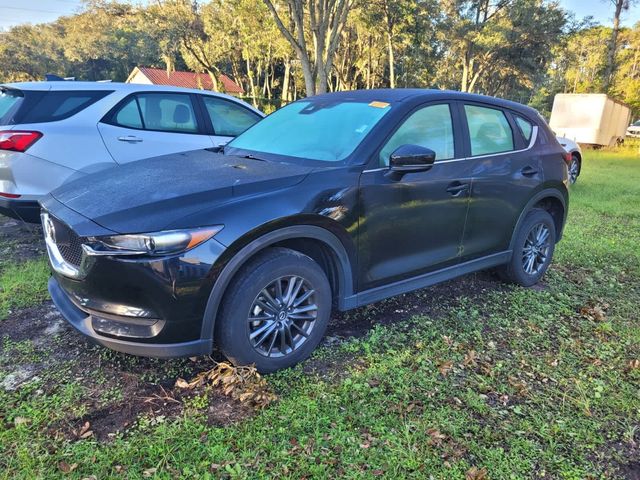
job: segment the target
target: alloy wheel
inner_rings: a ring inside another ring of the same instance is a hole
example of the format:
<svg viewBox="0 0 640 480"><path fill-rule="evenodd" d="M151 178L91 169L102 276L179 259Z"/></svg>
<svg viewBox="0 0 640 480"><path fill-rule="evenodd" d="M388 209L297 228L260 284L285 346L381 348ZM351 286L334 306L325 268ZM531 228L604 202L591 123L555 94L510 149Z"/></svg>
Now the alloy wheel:
<svg viewBox="0 0 640 480"><path fill-rule="evenodd" d="M522 263L524 272L529 275L537 275L543 270L547 261L550 248L550 229L545 223L537 223L530 231L525 241L522 253Z"/></svg>
<svg viewBox="0 0 640 480"><path fill-rule="evenodd" d="M579 172L579 167L578 160L574 157L572 157L572 160L570 164L568 173L570 184L575 184L577 180Z"/></svg>
<svg viewBox="0 0 640 480"><path fill-rule="evenodd" d="M307 339L315 326L318 313L318 308L316 302L316 293L307 280L299 276L292 276L276 278L261 290L253 302L248 315L249 329L249 340L253 348L260 354L267 357L283 357L298 349Z"/></svg>

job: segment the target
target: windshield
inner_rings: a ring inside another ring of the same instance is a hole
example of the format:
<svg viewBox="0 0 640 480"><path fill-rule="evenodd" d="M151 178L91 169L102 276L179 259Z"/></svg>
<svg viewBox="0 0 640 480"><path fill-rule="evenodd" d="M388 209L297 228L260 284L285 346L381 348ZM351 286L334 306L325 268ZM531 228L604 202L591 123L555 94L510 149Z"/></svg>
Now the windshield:
<svg viewBox="0 0 640 480"><path fill-rule="evenodd" d="M636 121L634 124L633 122L633 126L640 126L640 120Z"/></svg>
<svg viewBox="0 0 640 480"><path fill-rule="evenodd" d="M335 162L343 160L350 155L370 131L391 108L389 104L384 102L373 102L367 103L348 101L338 101L324 102L311 100L295 102L277 111L258 123L229 143L227 147L320 161Z"/></svg>
<svg viewBox="0 0 640 480"><path fill-rule="evenodd" d="M18 90L0 89L0 125L7 125L15 113L21 102L23 96Z"/></svg>

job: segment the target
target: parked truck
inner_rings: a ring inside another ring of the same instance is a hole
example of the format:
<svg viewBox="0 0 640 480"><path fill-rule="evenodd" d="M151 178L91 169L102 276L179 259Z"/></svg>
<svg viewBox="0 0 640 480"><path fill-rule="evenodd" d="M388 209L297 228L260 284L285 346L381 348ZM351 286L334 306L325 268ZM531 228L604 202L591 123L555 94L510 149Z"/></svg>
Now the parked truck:
<svg viewBox="0 0 640 480"><path fill-rule="evenodd" d="M554 99L553 107L549 124L557 135L568 138L580 144L596 146L612 146L623 141L631 116L631 110L627 105L604 94L557 94Z"/></svg>

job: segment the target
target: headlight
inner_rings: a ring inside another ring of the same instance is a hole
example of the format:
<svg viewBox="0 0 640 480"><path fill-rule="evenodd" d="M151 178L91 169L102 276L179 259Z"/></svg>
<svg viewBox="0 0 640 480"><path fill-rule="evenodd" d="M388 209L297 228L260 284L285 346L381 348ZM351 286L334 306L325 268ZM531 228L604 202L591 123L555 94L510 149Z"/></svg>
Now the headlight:
<svg viewBox="0 0 640 480"><path fill-rule="evenodd" d="M143 234L135 234L93 237L89 237L87 244L82 245L85 253L90 256L159 255L165 255L184 251L193 248L216 235L223 229L223 225L186 230L176 230Z"/></svg>

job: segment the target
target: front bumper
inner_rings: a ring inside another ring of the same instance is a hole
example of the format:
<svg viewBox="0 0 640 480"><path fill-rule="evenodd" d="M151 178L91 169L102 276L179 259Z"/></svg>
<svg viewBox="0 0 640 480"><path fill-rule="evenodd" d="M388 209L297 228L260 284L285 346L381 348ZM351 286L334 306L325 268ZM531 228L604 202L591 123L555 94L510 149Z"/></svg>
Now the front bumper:
<svg viewBox="0 0 640 480"><path fill-rule="evenodd" d="M213 238L186 252L162 257L132 257L88 256L78 245L86 236L98 236L112 233L59 203L50 196L42 203L45 210L59 222L44 229L53 276L49 284L49 290L54 302L64 316L74 327L97 343L119 351L146 356L162 357L189 356L211 353L213 341L213 322L205 311L218 271L215 266L227 248ZM74 225L75 240L65 234L68 225ZM64 255L58 246L66 248Z"/></svg>
<svg viewBox="0 0 640 480"><path fill-rule="evenodd" d="M102 319L96 314L89 314L75 305L60 286L56 279L51 277L48 284L48 290L55 305L68 322L79 332L95 343L102 345L113 350L129 354L160 358L168 358L188 356L197 356L212 353L212 339L201 339L177 343L159 344L142 343L100 335L93 327L94 321Z"/></svg>
<svg viewBox="0 0 640 480"><path fill-rule="evenodd" d="M40 219L40 206L37 200L29 200L9 199L0 197L0 214L30 223L39 223Z"/></svg>

